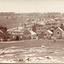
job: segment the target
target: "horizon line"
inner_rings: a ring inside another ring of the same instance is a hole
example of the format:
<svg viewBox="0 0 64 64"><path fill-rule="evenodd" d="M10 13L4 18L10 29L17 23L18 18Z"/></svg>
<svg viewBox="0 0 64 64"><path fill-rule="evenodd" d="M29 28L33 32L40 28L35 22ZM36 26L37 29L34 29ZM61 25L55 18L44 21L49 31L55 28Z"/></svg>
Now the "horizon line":
<svg viewBox="0 0 64 64"><path fill-rule="evenodd" d="M10 12L7 11L3 12L5 11L1 12L0 13L64 13L64 12L16 12L8 11Z"/></svg>

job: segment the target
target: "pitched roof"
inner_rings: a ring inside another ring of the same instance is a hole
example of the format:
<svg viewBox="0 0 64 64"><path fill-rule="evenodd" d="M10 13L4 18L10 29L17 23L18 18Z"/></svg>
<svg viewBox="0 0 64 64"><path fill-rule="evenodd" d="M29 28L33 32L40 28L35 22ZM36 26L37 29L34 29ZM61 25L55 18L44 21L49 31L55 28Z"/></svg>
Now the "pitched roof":
<svg viewBox="0 0 64 64"><path fill-rule="evenodd" d="M30 30L31 35L36 35L36 33L35 32L31 30L31 32Z"/></svg>
<svg viewBox="0 0 64 64"><path fill-rule="evenodd" d="M9 29L6 31L15 32L20 32L21 29L22 31L23 27L14 27L16 28Z"/></svg>
<svg viewBox="0 0 64 64"><path fill-rule="evenodd" d="M36 23L39 25L45 25L45 23L41 21Z"/></svg>
<svg viewBox="0 0 64 64"><path fill-rule="evenodd" d="M31 34L28 30L24 30L23 35L26 35Z"/></svg>
<svg viewBox="0 0 64 64"><path fill-rule="evenodd" d="M53 34L53 32L49 30L47 30L48 33Z"/></svg>
<svg viewBox="0 0 64 64"><path fill-rule="evenodd" d="M4 31L0 30L0 31L3 35L3 32Z"/></svg>
<svg viewBox="0 0 64 64"><path fill-rule="evenodd" d="M2 35L6 37L10 35L7 31L4 31L0 30L0 31L2 34Z"/></svg>
<svg viewBox="0 0 64 64"><path fill-rule="evenodd" d="M47 34L52 34L54 33L50 30L45 30L44 33Z"/></svg>
<svg viewBox="0 0 64 64"><path fill-rule="evenodd" d="M58 29L62 31L63 32L64 32L59 26Z"/></svg>

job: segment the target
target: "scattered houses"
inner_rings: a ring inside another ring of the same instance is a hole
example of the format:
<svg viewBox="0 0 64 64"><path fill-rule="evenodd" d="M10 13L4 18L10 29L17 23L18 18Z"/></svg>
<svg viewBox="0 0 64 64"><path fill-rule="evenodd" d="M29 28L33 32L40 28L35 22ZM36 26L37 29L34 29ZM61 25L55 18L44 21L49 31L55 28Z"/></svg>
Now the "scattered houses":
<svg viewBox="0 0 64 64"><path fill-rule="evenodd" d="M39 40L41 38L45 38L50 39L54 36L56 38L64 38L64 31L61 29L59 24L57 23L60 21L56 22L53 20L49 21L51 20L47 21L49 23L41 22L43 21L39 22L40 21L33 23L25 23L24 26L19 25L19 26L15 28L9 29L7 31L12 34L13 38L20 40L21 40L24 39L22 40L31 39L36 39L38 36ZM52 21L52 22L51 23L51 21Z"/></svg>

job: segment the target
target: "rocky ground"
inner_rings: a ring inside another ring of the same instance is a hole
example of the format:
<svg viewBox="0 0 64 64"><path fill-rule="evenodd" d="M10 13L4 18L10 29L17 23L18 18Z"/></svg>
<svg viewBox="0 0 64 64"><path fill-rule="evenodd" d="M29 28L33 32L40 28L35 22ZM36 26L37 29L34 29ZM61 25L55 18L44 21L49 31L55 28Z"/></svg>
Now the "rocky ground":
<svg viewBox="0 0 64 64"><path fill-rule="evenodd" d="M0 42L0 63L64 63L64 40L62 39L58 40L55 42L52 40L46 40L40 39L42 40L37 40L23 41L16 41L4 42Z"/></svg>

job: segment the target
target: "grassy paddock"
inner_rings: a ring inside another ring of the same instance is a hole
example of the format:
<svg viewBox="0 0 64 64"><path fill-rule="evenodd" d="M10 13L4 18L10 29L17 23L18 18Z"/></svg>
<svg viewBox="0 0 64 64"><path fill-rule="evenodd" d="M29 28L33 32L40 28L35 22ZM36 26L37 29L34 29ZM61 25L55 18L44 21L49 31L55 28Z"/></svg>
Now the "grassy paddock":
<svg viewBox="0 0 64 64"><path fill-rule="evenodd" d="M54 47L60 47L64 46L64 39L57 39L55 43L53 40L49 40L45 39L46 40L42 39L39 39L41 40L32 40L20 41L16 41L4 42L0 42L0 49L7 48L5 47L18 46L23 46L24 48L33 47L39 47L43 45L45 45L51 47L51 46Z"/></svg>

